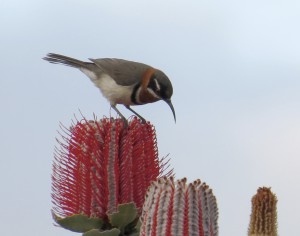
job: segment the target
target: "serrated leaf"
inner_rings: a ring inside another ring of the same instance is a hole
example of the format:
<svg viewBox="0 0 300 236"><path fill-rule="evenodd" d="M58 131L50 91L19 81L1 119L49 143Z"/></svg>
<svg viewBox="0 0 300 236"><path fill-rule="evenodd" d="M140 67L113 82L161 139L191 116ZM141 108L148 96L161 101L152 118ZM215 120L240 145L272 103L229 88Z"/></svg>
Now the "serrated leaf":
<svg viewBox="0 0 300 236"><path fill-rule="evenodd" d="M88 216L80 214L67 217L63 218L59 217L54 214L53 213L53 217L56 222L57 223L62 227L71 231L75 232L79 232L81 233L89 231L93 229L99 229L101 228L103 224L103 220L99 218L89 218Z"/></svg>
<svg viewBox="0 0 300 236"><path fill-rule="evenodd" d="M134 203L125 203L127 204L122 204L118 205L118 212L112 213L113 214L108 214L108 217L110 221L110 224L116 227L121 230L122 234L124 231L125 227L136 219L137 217L138 212L136 207Z"/></svg>
<svg viewBox="0 0 300 236"><path fill-rule="evenodd" d="M91 230L83 234L82 236L119 236L120 232L120 230L115 228L111 230L101 231L100 231L96 229Z"/></svg>

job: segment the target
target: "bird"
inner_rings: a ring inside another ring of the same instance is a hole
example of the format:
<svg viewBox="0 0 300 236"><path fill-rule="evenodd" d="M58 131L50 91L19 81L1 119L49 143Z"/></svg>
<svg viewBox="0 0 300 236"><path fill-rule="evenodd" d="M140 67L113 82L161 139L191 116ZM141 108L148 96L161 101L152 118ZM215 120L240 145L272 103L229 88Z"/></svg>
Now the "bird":
<svg viewBox="0 0 300 236"><path fill-rule="evenodd" d="M134 105L142 105L159 101L161 100L167 103L172 112L176 124L176 117L175 110L171 101L171 98L173 94L173 88L170 80L164 72L149 65L138 62L115 58L101 58L95 59L89 58L89 62L83 61L66 56L54 53L49 53L42 59L54 64L60 64L76 68L85 74L93 82L95 86L99 88L103 96L109 101L110 105L124 121L127 125L127 120L117 108L118 103L124 106L141 119L143 123L146 123L145 119L130 107Z"/></svg>

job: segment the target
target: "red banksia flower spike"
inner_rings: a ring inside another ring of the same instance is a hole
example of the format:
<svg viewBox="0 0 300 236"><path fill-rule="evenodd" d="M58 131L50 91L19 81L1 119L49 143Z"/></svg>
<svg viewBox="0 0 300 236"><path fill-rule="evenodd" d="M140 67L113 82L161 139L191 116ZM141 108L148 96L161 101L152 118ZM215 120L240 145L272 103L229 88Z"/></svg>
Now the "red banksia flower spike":
<svg viewBox="0 0 300 236"><path fill-rule="evenodd" d="M173 177L168 178L164 177L152 183L147 192L142 214L141 219L142 223L140 236L158 236L162 235L167 236L183 235L216 236L218 235L218 226L217 222L218 218L218 212L216 199L207 185L197 180L192 183L188 184L186 178L174 182Z"/></svg>
<svg viewBox="0 0 300 236"><path fill-rule="evenodd" d="M144 197L148 187L152 181L156 180L165 171L168 160L159 160L157 146L155 131L153 127L150 123L142 124L137 118L133 118L126 127L121 119L105 118L99 121L95 120L89 121L85 120L74 122L72 127L68 129L61 125L60 139L58 139L58 147L55 148L55 157L53 165L52 184L52 196L54 205L53 210L56 219L62 219L59 217L69 217L75 215L81 215L92 218L98 218L104 220L106 229L112 227L108 221L112 220L116 225L120 216L111 216L111 214L119 211L133 211L131 206L126 206L119 208L120 204L133 202L137 209L137 213L133 213L131 218L140 213L144 202ZM86 222L90 219L79 216L75 219ZM120 224L121 232L125 231L124 225ZM171 175L173 171L169 171L166 175Z"/></svg>
<svg viewBox="0 0 300 236"><path fill-rule="evenodd" d="M252 198L252 209L249 228L248 233L249 236L277 236L277 200L276 195L271 192L271 188L263 187L257 189L257 193Z"/></svg>

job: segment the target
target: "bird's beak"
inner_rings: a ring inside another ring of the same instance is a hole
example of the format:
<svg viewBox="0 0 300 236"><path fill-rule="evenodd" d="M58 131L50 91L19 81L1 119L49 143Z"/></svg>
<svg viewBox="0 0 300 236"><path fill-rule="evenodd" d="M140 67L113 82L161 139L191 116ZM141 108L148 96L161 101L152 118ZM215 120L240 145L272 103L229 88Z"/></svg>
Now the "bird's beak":
<svg viewBox="0 0 300 236"><path fill-rule="evenodd" d="M176 124L176 117L175 110L170 99L165 99L164 101L168 104L172 111L174 118Z"/></svg>

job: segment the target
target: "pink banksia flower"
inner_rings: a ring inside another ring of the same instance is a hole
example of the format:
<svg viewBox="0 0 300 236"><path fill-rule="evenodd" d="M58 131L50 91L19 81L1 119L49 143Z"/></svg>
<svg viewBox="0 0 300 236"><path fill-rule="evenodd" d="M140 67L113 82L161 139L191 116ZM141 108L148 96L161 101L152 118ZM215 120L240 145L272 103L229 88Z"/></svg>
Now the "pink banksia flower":
<svg viewBox="0 0 300 236"><path fill-rule="evenodd" d="M168 178L164 177L152 183L147 192L142 214L141 219L142 224L140 236L175 236L179 235L190 236L218 236L218 212L216 199L208 185L197 180L192 183L188 184L185 178L174 182L173 178Z"/></svg>
<svg viewBox="0 0 300 236"><path fill-rule="evenodd" d="M276 195L272 193L271 188L263 187L257 189L257 193L252 198L252 209L249 228L248 233L249 236L277 236L277 200Z"/></svg>
<svg viewBox="0 0 300 236"><path fill-rule="evenodd" d="M104 118L99 121L96 120L88 121L84 119L80 122L76 122L70 129L62 128L63 133L55 152L55 159L53 164L52 185L52 196L54 205L53 210L55 216L64 217L80 214L90 217L97 217L106 220L110 213L117 212L119 204L133 202L139 214L141 211L145 194L151 182L164 174L167 176L171 175L172 170L167 173L165 171L168 167L168 161L158 158L158 151L155 130L153 126L148 123L142 124L137 118L133 118L126 127L121 119Z"/></svg>

